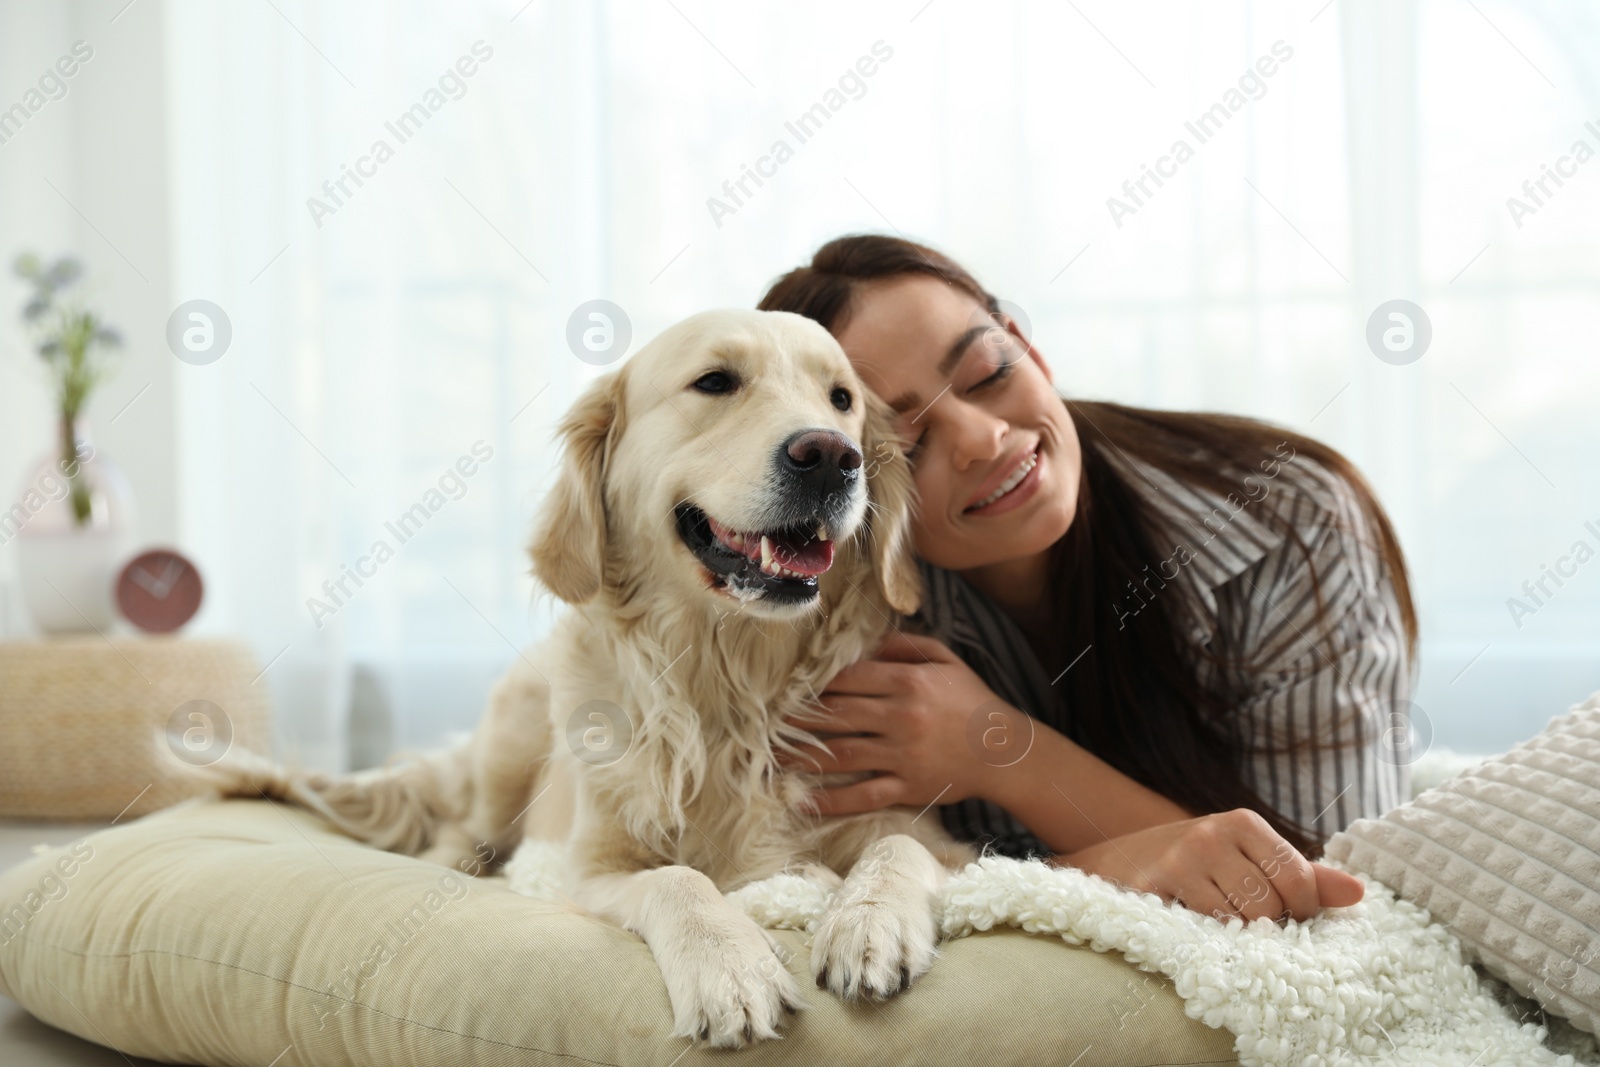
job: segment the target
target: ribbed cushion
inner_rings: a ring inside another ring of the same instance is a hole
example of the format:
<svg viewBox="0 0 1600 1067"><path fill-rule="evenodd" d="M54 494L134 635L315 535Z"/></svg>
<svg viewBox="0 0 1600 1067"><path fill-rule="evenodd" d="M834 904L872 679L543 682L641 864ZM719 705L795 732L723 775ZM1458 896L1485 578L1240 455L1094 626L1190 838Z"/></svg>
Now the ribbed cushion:
<svg viewBox="0 0 1600 1067"><path fill-rule="evenodd" d="M1600 692L1551 721L1541 734L1430 789L1378 819L1360 819L1328 841L1326 855L1382 882L1450 928L1489 973L1591 1034L1600 1026Z"/></svg>

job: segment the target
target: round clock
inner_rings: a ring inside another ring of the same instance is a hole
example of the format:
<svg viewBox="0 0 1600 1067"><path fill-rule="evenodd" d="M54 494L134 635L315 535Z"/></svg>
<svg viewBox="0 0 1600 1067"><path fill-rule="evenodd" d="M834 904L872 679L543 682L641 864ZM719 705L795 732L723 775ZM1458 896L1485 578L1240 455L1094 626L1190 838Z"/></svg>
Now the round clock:
<svg viewBox="0 0 1600 1067"><path fill-rule="evenodd" d="M154 549L138 554L124 566L115 583L115 599L121 614L133 625L146 632L169 633L181 627L197 613L203 598L203 585L198 569L186 558L173 549Z"/></svg>

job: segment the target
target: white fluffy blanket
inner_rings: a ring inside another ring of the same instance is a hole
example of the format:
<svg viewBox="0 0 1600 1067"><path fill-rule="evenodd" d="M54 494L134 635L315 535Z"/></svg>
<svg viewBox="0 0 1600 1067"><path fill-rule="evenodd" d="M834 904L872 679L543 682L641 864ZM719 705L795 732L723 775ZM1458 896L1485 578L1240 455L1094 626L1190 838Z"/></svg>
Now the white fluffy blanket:
<svg viewBox="0 0 1600 1067"><path fill-rule="evenodd" d="M1115 950L1140 969L1170 977L1190 1017L1233 1032L1239 1061L1247 1067L1365 1067L1369 1065L1449 1065L1453 1067L1568 1067L1600 1065L1594 1038L1552 1018L1547 1029L1535 1007L1471 965L1457 937L1381 883L1355 872L1366 885L1366 897L1354 907L1327 910L1307 922L1233 921L1225 923L1081 872L991 855L950 876L943 891L943 934L949 939L1002 925L1104 951ZM766 927L815 931L830 892L796 876L780 875L730 893L728 898ZM563 891L566 866L559 847L531 841L518 850L504 872L514 891L548 899Z"/></svg>

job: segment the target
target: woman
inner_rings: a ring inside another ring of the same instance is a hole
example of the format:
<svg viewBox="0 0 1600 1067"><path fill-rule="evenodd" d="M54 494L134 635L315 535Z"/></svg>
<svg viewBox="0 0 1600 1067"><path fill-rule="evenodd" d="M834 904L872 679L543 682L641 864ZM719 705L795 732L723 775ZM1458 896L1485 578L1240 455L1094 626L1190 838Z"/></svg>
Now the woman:
<svg viewBox="0 0 1600 1067"><path fill-rule="evenodd" d="M919 497L916 543L927 593L923 608L872 657L840 672L823 695L828 743L805 754L822 771L877 771L877 776L813 795L818 812L838 815L896 805L935 806L953 834L1017 857L1035 853L1221 918L1305 918L1361 899L1360 881L1315 861L1327 836L1359 817L1374 817L1409 797L1403 709L1411 690L1416 624L1404 560L1389 522L1361 475L1334 449L1266 422L1218 414L1167 412L1067 398L1054 390L1049 364L969 272L938 252L902 239L868 235L837 238L771 287L759 307L808 315L833 332L869 387L897 410Z"/></svg>

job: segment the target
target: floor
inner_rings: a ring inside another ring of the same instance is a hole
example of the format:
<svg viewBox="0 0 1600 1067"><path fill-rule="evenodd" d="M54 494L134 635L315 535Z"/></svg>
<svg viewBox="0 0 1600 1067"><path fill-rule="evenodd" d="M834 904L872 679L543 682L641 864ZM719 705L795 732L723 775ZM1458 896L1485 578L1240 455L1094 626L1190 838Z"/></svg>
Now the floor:
<svg viewBox="0 0 1600 1067"><path fill-rule="evenodd" d="M88 1042L36 1020L10 998L0 995L0 1065L7 1067L103 1067L155 1067L155 1061L124 1056L110 1048ZM103 824L30 823L0 821L0 871L7 870L30 857L34 846L40 844L59 846L69 844L87 833L103 828Z"/></svg>

